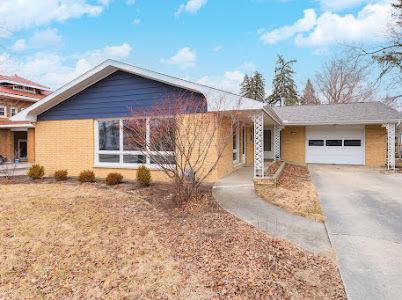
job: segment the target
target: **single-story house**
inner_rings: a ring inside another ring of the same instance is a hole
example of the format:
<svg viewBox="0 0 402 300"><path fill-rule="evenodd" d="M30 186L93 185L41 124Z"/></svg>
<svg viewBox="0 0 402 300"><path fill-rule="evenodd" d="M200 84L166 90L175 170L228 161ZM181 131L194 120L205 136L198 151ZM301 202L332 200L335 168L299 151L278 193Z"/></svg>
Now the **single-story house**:
<svg viewBox="0 0 402 300"><path fill-rule="evenodd" d="M258 101L241 97L234 94L109 59L13 117L12 120L18 122L31 122L35 127L35 161L45 167L48 176L58 169L68 169L70 175L78 175L81 170L92 169L98 177L105 177L110 171L118 171L128 179L134 179L139 165L146 164L152 171L153 178L157 180L165 180L164 174L146 157L137 152L124 149L124 131L116 132L111 137L105 129L109 122L120 124L129 117L132 110L145 108L158 102L165 95L188 92L207 103L207 108L204 114L212 114L218 111L236 111L242 115L242 123L233 130L233 144L223 156L209 180L214 181L237 168L246 165L254 166L254 176L259 177L264 176L264 160L280 159L300 164L313 163L363 165L369 167L386 167L393 168L395 164L395 127L402 119L400 113L381 103L376 102L327 105L279 107L272 107ZM111 140L112 148L106 148L102 146L107 140ZM147 130L148 135L153 134L150 126Z"/></svg>

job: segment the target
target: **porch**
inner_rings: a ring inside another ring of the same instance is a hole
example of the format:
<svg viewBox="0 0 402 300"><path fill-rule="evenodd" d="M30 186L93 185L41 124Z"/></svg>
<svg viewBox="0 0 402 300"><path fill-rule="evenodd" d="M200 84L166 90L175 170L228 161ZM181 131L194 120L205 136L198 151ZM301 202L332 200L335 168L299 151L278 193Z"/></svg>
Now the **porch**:
<svg viewBox="0 0 402 300"><path fill-rule="evenodd" d="M35 147L34 143L35 138L35 134L33 126L26 125L12 124L7 125L3 124L0 124L0 152L1 160L6 162L27 163L33 163L35 159Z"/></svg>

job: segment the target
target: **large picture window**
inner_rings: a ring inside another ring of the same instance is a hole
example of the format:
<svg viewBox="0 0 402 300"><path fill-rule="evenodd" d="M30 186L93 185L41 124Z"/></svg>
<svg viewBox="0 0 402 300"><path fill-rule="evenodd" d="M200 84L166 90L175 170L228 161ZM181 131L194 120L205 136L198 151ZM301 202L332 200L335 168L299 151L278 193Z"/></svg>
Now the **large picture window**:
<svg viewBox="0 0 402 300"><path fill-rule="evenodd" d="M163 122L172 122L171 118L153 119L148 119L128 120L123 119L113 120L100 120L96 121L95 136L95 156L96 165L103 167L111 167L134 168L144 164L150 167L156 167L155 157L166 157L163 161L170 165L175 164L174 155L174 149L170 149L166 142L166 131L163 138L159 137L160 141L157 145L158 151L157 155L148 155L147 147L150 143L150 139L157 139L160 134L160 127Z"/></svg>

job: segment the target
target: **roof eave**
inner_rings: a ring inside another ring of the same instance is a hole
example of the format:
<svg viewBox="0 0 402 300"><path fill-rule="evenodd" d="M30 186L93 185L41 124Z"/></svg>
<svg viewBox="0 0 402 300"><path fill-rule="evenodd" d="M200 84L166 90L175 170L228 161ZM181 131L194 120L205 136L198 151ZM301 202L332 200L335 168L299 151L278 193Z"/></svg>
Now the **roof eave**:
<svg viewBox="0 0 402 300"><path fill-rule="evenodd" d="M347 121L342 121L322 122L289 122L285 120L283 121L283 125L288 126L304 126L325 125L355 125L353 124L365 125L393 123L397 124L398 123L402 122L402 119L389 119L385 120L367 120Z"/></svg>

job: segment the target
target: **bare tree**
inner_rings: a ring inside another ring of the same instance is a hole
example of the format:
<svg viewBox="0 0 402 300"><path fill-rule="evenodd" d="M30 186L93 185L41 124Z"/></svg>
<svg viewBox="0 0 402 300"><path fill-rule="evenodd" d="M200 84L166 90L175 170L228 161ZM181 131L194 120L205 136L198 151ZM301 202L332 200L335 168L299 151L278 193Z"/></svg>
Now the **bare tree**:
<svg viewBox="0 0 402 300"><path fill-rule="evenodd" d="M303 105L320 104L320 102L316 96L315 90L312 83L310 79L308 79L304 90L301 99L301 104Z"/></svg>
<svg viewBox="0 0 402 300"><path fill-rule="evenodd" d="M132 117L124 123L124 131L127 138L125 142L132 148L139 150L152 163L165 173L171 180L175 189L175 198L178 203L182 203L197 195L200 187L205 181L217 168L218 163L226 151L231 150L233 130L239 121L235 113L214 112L208 113L206 102L199 99L186 96L179 96L173 98L169 98L145 111L133 111Z"/></svg>
<svg viewBox="0 0 402 300"><path fill-rule="evenodd" d="M333 58L324 64L321 71L319 71L316 75L315 81L321 95L324 103L347 103L354 102L371 101L374 93L373 87L368 78L368 65L364 64L359 60L351 57L342 57L340 58Z"/></svg>

